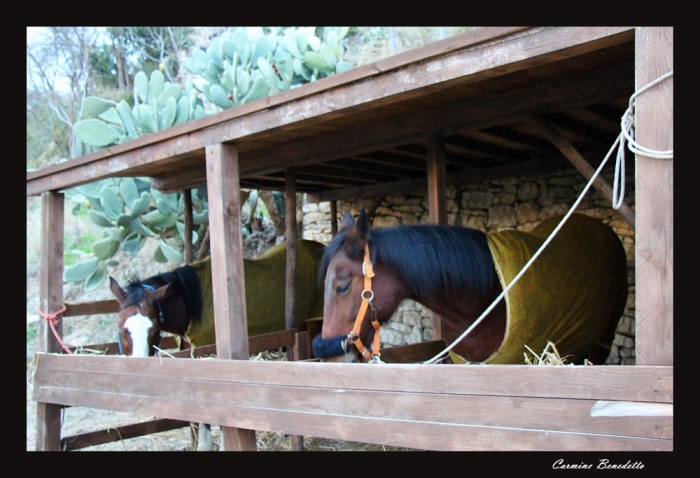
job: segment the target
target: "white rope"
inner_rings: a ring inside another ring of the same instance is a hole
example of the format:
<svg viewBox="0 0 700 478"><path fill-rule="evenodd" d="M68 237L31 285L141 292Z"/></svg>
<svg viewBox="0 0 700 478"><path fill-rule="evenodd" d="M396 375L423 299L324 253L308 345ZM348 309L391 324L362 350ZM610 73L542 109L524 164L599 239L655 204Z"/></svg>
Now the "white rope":
<svg viewBox="0 0 700 478"><path fill-rule="evenodd" d="M619 179L622 185L620 199L613 197L613 206L616 210L622 203L624 196L624 152L620 152L624 147L625 138L630 142L630 149L637 154L655 158L673 158L673 150L660 152L651 150L636 143L633 138L634 120L633 105L634 99L640 94L656 84L672 75L674 71L670 71L652 82L634 94L630 100L630 105L622 118L622 131L589 181L567 213L545 241L520 271L487 309L481 314L477 320L473 323L451 344L432 358L423 362L423 364L433 364L443 360L452 348L471 332L497 305L520 278L556 235L576 209L606 164L615 147L619 144L615 174L615 187ZM622 175L620 179L618 171Z"/></svg>
<svg viewBox="0 0 700 478"><path fill-rule="evenodd" d="M622 205L625 192L625 156L626 142L631 152L636 154L658 159L673 159L673 150L661 151L655 151L640 145L634 140L635 116L635 100L640 94L669 77L673 75L673 69L650 83L632 95L629 101L629 105L622 117L621 124L620 146L617 153L614 178L612 207L616 210Z"/></svg>

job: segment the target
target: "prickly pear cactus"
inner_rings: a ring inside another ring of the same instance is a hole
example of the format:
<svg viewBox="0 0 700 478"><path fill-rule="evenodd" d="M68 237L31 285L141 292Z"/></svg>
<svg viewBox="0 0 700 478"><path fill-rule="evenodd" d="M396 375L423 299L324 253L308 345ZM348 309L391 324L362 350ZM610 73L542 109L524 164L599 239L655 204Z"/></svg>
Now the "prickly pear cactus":
<svg viewBox="0 0 700 478"><path fill-rule="evenodd" d="M184 199L181 193L163 194L150 187L150 183L140 179L126 178L124 179L108 179L75 188L67 192L70 198L76 205L72 212L77 213L82 206L88 205L87 215L92 222L104 229L104 236L92 245L93 256L65 270L64 277L67 282L85 282L85 290L93 290L102 285L107 276L107 267L118 264L114 261L114 256L120 248L135 257L149 237L160 241L153 258L160 263L168 262L179 264L183 262L183 255L180 251L184 243L185 236L184 219ZM208 220L208 213L206 201L206 190L202 189L191 190L193 209L193 221L196 226L204 225ZM193 245L198 239L198 231L193 231Z"/></svg>
<svg viewBox="0 0 700 478"><path fill-rule="evenodd" d="M215 39L206 50L195 49L192 56L183 61L184 69L200 77L191 84L212 103L223 109L239 105L295 87L335 73L339 73L350 68L349 63L342 60L343 49L341 43L348 31L348 27L328 27L270 28L266 34L262 27L235 27Z"/></svg>
<svg viewBox="0 0 700 478"><path fill-rule="evenodd" d="M191 86L185 89L179 85L166 82L161 70L154 70L149 77L141 70L134 76L134 104L131 108L124 100L117 102L93 96L85 98L82 107L82 119L74 125L74 132L82 147L80 152L88 152L87 148L99 149L116 144L120 144L139 137L143 134L154 133L188 121L204 116L204 104Z"/></svg>
<svg viewBox="0 0 700 478"><path fill-rule="evenodd" d="M250 102L350 68L349 64L342 60L343 49L342 40L348 32L348 27L291 27L287 28L238 27L230 29L214 40L205 50L194 49L191 56L183 61L183 68L194 75L187 79L184 87L166 81L161 70L155 70L148 76L142 70L135 75L133 91L134 104L91 96L83 100L81 120L74 124L77 154L81 155L166 129L205 116L205 104L224 109ZM85 281L86 290L93 290L102 285L107 276L107 268L120 248L135 257L148 237L160 241L153 258L158 262L183 263L182 242L184 237L183 204L182 194L161 194L145 180L128 178L123 180L110 179L82 186L65 192L75 203L74 214L86 206L89 219L104 229L104 236L92 245L93 256L65 270L64 278L71 282ZM204 225L208 218L206 194L206 189L193 191L194 225ZM197 231L192 240L197 243Z"/></svg>

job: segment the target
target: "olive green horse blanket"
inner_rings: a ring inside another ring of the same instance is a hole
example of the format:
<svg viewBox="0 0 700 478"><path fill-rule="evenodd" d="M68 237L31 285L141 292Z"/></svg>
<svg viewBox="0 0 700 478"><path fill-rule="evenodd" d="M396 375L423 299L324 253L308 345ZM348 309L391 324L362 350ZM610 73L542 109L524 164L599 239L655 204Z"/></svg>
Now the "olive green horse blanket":
<svg viewBox="0 0 700 478"><path fill-rule="evenodd" d="M540 353L550 340L555 345L562 358L566 357L568 363L578 363L597 341L609 346L612 341L617 323L623 313L628 293L625 252L620 240L610 228L598 220L574 213L505 297L507 314L505 336L500 348L484 362L490 364L510 364L525 363L526 345L536 353ZM488 242L503 289L508 285L561 221L562 217L558 216L544 221L530 233L515 231L504 231L487 234ZM463 358L451 352L454 363L465 363Z"/></svg>
<svg viewBox="0 0 700 478"><path fill-rule="evenodd" d="M248 333L251 336L285 330L286 242L269 248L259 259L244 260L245 290ZM297 244L296 307L296 326L301 325L306 319L323 316L323 287L318 282L318 271L324 245L315 241L299 240ZM200 279L203 305L202 321L196 324L191 324L185 337L192 345L199 346L215 343L215 329L210 257L203 261L191 264Z"/></svg>

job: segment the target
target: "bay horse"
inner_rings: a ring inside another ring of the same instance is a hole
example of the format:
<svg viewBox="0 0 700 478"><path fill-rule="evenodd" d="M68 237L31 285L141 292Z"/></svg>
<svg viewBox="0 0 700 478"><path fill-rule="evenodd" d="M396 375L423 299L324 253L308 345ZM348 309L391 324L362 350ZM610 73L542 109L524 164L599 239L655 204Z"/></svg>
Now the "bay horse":
<svg viewBox="0 0 700 478"><path fill-rule="evenodd" d="M324 306L322 332L314 343L315 356L338 348L333 343L356 344L359 358L372 361L377 358L379 324L386 323L404 299L414 300L440 316L443 340L451 345L499 296L562 218L556 217L545 220L530 233L511 231L487 233L471 228L441 225L417 225L372 229L363 208L356 222L347 211L337 233L325 250L318 275L324 281ZM573 214L513 287L470 332L449 351L453 363L524 363L526 345L533 350L543 350L548 341L552 341L560 352L579 362L599 339L609 348L618 321L624 310L627 294L626 256L620 240L612 230L601 222L581 214Z"/></svg>
<svg viewBox="0 0 700 478"><path fill-rule="evenodd" d="M143 357L155 355L162 331L181 336L189 344L199 346L215 343L210 259L201 261L141 280L135 276L124 290L115 279L110 276L110 289L120 304L119 321L119 345L123 354ZM250 336L285 330L285 287L286 243L271 247L259 259L244 259L244 275L248 329ZM297 262L296 313L297 325L310 318L322 316L323 294L318 282L318 268L324 247L321 243L300 239L297 244Z"/></svg>
<svg viewBox="0 0 700 478"><path fill-rule="evenodd" d="M141 280L134 277L124 290L115 279L110 276L110 289L120 304L118 341L120 350L124 355L136 357L154 356L160 341L162 331L178 335L189 345L205 345L215 343L215 330L211 281L211 262L207 260L185 266ZM284 330L285 318L286 244L282 243L271 248L258 259L244 260L245 288L249 336ZM313 241L299 240L297 246L296 322L299 326L304 320L322 315L322 304L323 296L317 276L318 269L324 245ZM211 451L213 447L210 424L198 424L197 451Z"/></svg>

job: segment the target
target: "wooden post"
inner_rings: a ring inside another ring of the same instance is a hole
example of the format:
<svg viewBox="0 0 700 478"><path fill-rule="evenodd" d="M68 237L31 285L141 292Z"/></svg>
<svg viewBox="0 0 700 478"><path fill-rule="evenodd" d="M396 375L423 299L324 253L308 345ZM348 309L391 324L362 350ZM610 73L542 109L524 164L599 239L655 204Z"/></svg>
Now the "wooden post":
<svg viewBox="0 0 700 478"><path fill-rule="evenodd" d="M330 200L330 212L331 232L331 236L334 238L338 231L337 208L337 200Z"/></svg>
<svg viewBox="0 0 700 478"><path fill-rule="evenodd" d="M185 228L184 249L184 262L189 265L193 260L193 246L192 242L193 228L193 218L191 194L191 189L185 189L182 191L184 206L184 224Z"/></svg>
<svg viewBox="0 0 700 478"><path fill-rule="evenodd" d="M52 313L62 309L63 305L63 268L64 228L64 194L50 191L42 194L42 223L41 246L40 281L40 310L45 313ZM36 451L60 451L60 439L61 427L60 422L61 406L42 402L38 402L36 420ZM54 353L60 353L62 348L46 320L41 319L39 326L38 349L43 352ZM55 328L59 337L63 337L63 316L59 315Z"/></svg>
<svg viewBox="0 0 700 478"><path fill-rule="evenodd" d="M296 303L295 305L296 291L297 228L296 223L296 193L295 172L293 168L287 168L285 172L285 225L286 247L286 281L285 304L285 329L292 329L296 327L295 321Z"/></svg>
<svg viewBox="0 0 700 478"><path fill-rule="evenodd" d="M428 137L427 146L427 158L428 192L429 214L430 222L434 224L447 224L446 190L447 188L445 159L444 138L439 135ZM433 339L437 340L442 339L441 326L441 317L433 312Z"/></svg>
<svg viewBox="0 0 700 478"><path fill-rule="evenodd" d="M673 159L657 159L638 154L635 157L635 184L637 221L635 255L636 293L636 365L673 366ZM639 145L657 151L673 150L673 76L639 94L635 101L635 140ZM636 92L673 69L673 27L641 27L636 29L635 50L636 66Z"/></svg>
<svg viewBox="0 0 700 478"><path fill-rule="evenodd" d="M238 152L234 145L226 144L216 144L206 147L207 182L211 237L210 244L213 300L217 354L217 359L228 359L249 360L248 340L244 277L241 211ZM221 427L222 449L231 451L238 450L257 450L255 431L228 427Z"/></svg>
<svg viewBox="0 0 700 478"><path fill-rule="evenodd" d="M431 223L436 224L447 224L446 189L447 188L445 158L444 137L437 135L429 138L427 151L428 153L428 189L429 215Z"/></svg>
<svg viewBox="0 0 700 478"><path fill-rule="evenodd" d="M296 185L295 172L294 168L287 168L285 171L285 221L286 255L285 322L285 329L296 329L296 288L297 282L296 278L297 258L297 224L296 211L297 207L296 194ZM303 451L303 436L295 435L290 435L290 446L293 451ZM288 357L291 361L297 358L295 352L299 352L299 345L298 341L300 337L296 334L295 339L295 347L288 348Z"/></svg>

